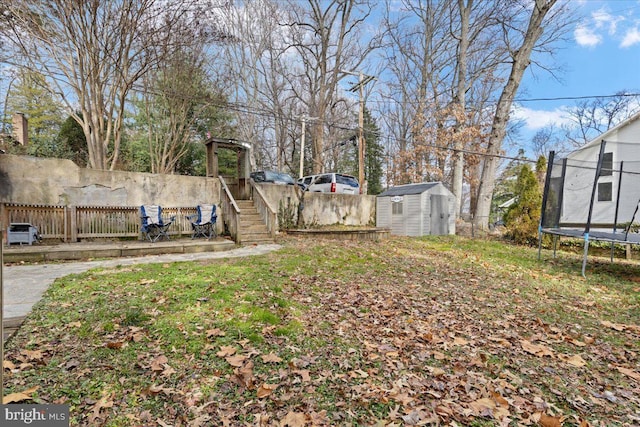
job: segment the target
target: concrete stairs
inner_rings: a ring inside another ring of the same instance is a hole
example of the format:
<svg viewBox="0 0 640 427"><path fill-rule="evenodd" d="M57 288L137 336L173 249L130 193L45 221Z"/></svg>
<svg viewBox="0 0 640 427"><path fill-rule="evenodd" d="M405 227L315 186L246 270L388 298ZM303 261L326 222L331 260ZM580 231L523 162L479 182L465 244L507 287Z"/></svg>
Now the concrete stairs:
<svg viewBox="0 0 640 427"><path fill-rule="evenodd" d="M274 239L270 234L262 218L255 207L252 200L235 200L240 210L241 245L265 244L274 243Z"/></svg>

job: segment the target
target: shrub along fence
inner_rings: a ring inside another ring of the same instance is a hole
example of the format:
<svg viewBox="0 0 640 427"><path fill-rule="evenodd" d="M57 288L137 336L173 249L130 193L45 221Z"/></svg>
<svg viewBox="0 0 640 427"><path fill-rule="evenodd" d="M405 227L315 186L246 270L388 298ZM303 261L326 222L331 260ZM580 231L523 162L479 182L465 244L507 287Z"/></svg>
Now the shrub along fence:
<svg viewBox="0 0 640 427"><path fill-rule="evenodd" d="M0 203L0 222L5 230L13 223L28 223L37 227L42 239L56 239L65 242L76 242L82 239L92 239L113 238L128 239L135 238L142 239L140 211L140 207L86 206L38 205ZM176 236L191 235L192 229L187 216L197 213L197 207L163 207L163 217L168 218L174 216L177 218L168 231L169 236Z"/></svg>

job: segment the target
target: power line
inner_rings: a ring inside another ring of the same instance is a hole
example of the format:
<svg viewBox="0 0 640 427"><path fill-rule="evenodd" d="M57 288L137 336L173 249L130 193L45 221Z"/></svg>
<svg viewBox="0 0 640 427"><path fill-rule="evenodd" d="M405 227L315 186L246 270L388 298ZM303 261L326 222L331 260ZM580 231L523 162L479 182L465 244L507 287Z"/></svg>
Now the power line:
<svg viewBox="0 0 640 427"><path fill-rule="evenodd" d="M575 100L592 99L598 99L620 97L640 97L640 93L618 93L620 94L608 95L587 95L583 96L561 97L535 98L515 98L514 101L517 102L525 102L548 101Z"/></svg>

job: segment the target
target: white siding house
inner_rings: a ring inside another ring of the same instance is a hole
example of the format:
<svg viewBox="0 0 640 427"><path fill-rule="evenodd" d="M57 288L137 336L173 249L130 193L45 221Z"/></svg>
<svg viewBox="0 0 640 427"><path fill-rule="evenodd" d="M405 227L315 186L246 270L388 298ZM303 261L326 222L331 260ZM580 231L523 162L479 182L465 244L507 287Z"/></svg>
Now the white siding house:
<svg viewBox="0 0 640 427"><path fill-rule="evenodd" d="M455 234L455 196L440 182L410 184L391 187L377 197L376 206L376 226L391 229L391 234L398 235L414 236Z"/></svg>
<svg viewBox="0 0 640 427"><path fill-rule="evenodd" d="M562 180L564 174L564 184L562 189L559 224L583 224L587 222L592 193L595 192L591 220L592 225L604 224L621 223L630 221L640 198L640 113L638 113L568 155L564 169L556 165L550 178ZM596 183L595 171L602 146L603 163L601 171Z"/></svg>

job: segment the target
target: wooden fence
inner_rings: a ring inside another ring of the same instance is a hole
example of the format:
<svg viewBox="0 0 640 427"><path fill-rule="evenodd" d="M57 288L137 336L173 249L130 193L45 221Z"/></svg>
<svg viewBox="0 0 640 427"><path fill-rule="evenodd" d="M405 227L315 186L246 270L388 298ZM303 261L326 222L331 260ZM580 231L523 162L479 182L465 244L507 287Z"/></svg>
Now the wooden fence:
<svg viewBox="0 0 640 427"><path fill-rule="evenodd" d="M55 239L66 242L76 242L81 239L120 238L141 238L141 229L140 207L135 207L40 205L32 205L0 203L0 222L5 230L12 223L28 223L37 227L42 239ZM163 207L163 217L169 218L175 215L176 219L168 231L169 235L174 236L191 235L192 229L187 216L197 213L197 207Z"/></svg>

